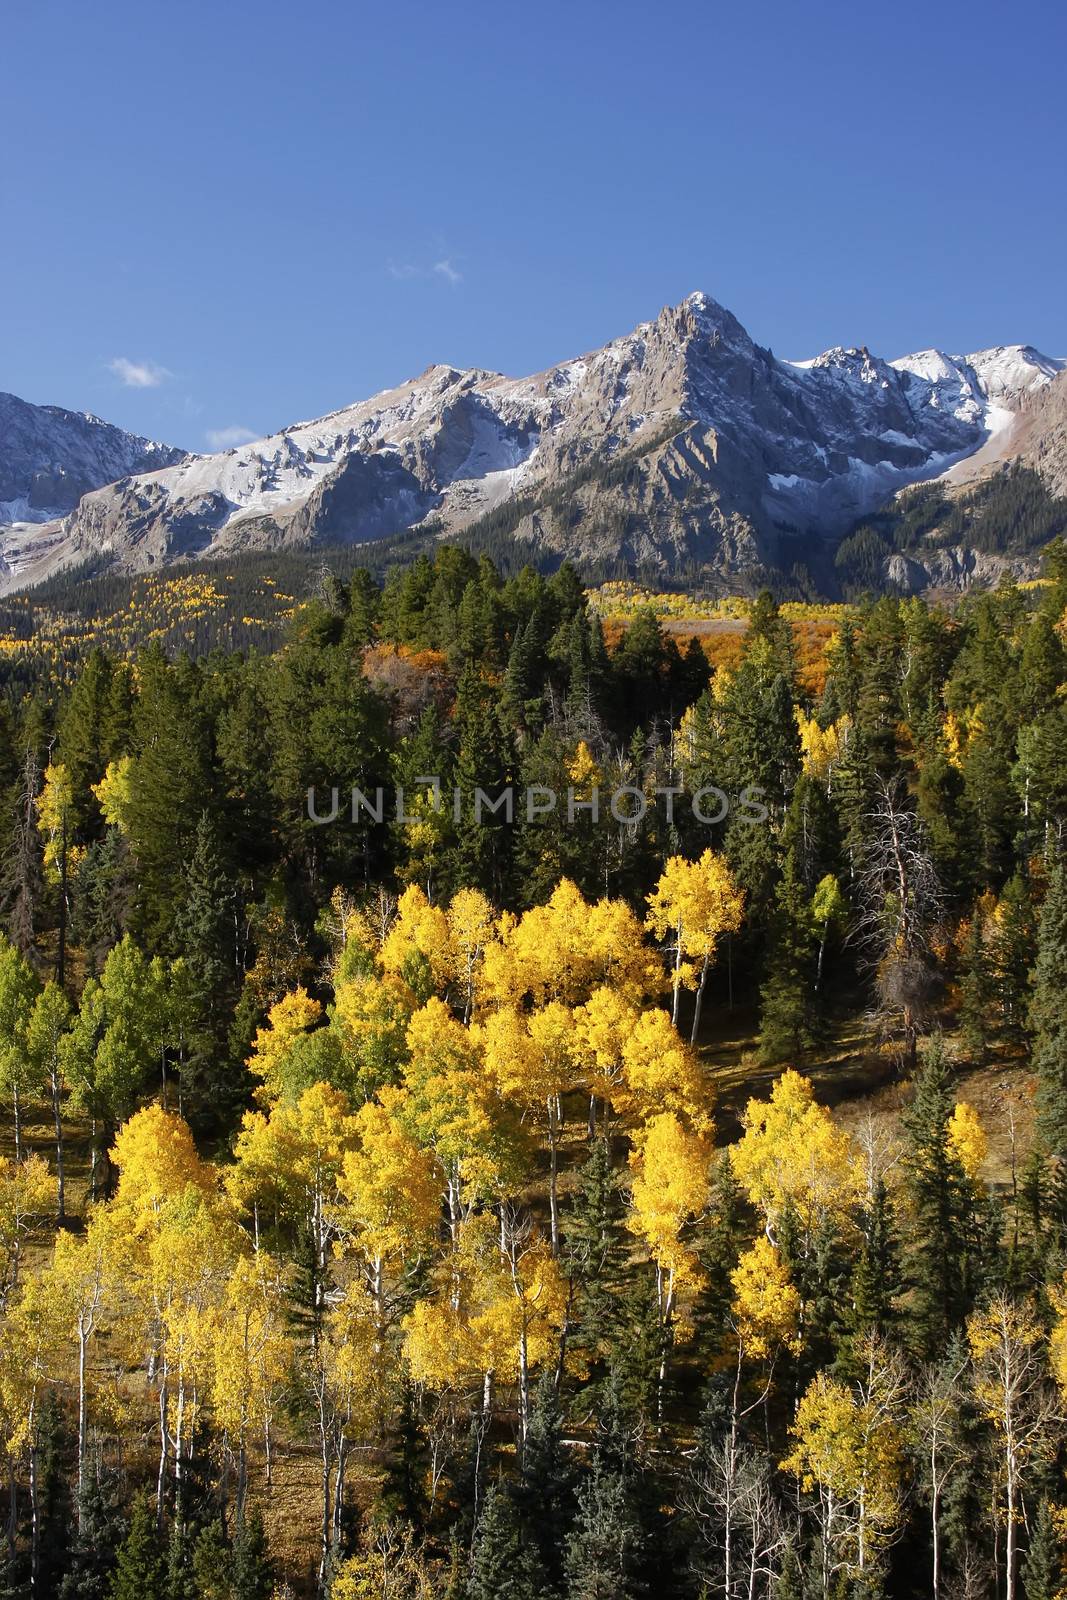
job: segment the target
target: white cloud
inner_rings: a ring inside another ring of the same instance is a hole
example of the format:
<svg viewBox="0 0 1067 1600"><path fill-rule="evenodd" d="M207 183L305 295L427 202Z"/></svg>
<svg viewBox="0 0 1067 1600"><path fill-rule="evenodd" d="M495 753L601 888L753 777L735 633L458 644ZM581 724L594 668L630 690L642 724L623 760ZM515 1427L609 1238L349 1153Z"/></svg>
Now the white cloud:
<svg viewBox="0 0 1067 1600"><path fill-rule="evenodd" d="M206 430L205 439L214 450L226 450L252 441L258 437L256 433L242 426L233 425L222 428Z"/></svg>
<svg viewBox="0 0 1067 1600"><path fill-rule="evenodd" d="M456 266L452 258L446 256L427 266L408 261L388 260L386 270L393 279L402 282L431 279L436 276L455 288L463 279L463 274Z"/></svg>
<svg viewBox="0 0 1067 1600"><path fill-rule="evenodd" d="M168 369L150 361L132 361L125 357L115 357L108 363L109 369L120 381L124 386L141 389L157 387L171 375Z"/></svg>

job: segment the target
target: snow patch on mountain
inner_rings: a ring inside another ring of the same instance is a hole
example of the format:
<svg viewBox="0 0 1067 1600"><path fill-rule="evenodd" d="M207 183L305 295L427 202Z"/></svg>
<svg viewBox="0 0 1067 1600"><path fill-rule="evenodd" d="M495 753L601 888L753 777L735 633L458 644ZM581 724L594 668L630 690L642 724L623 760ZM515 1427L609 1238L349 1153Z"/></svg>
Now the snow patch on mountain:
<svg viewBox="0 0 1067 1600"><path fill-rule="evenodd" d="M111 485L85 494L49 544L50 561L108 551L129 567L256 544L367 542L424 522L450 533L521 495L516 536L546 541L558 554L594 554L667 565L682 558L723 565L776 561L780 532L832 537L906 484L938 476L1009 438L1020 402L1052 380L1064 365L1020 344L955 357L933 348L887 362L863 347L836 347L806 361L783 362L758 345L729 310L699 291L603 347L524 378L437 364L392 389L218 454L148 461L159 470L114 470ZM635 466L615 475L605 470L623 453ZM529 501L558 508L530 517L524 508ZM22 514L25 484L7 493Z"/></svg>

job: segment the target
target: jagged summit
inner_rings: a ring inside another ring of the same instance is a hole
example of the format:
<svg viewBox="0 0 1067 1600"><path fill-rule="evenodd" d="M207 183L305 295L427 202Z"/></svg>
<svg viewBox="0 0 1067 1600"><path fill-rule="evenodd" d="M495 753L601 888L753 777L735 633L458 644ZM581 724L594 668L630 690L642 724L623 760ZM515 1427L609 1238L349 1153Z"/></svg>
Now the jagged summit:
<svg viewBox="0 0 1067 1600"><path fill-rule="evenodd" d="M253 546L372 541L425 523L447 535L490 515L511 536L554 554L672 567L684 560L725 575L778 561L782 538L831 539L904 485L943 474L1005 442L1020 404L1052 381L1063 365L1026 346L1005 346L959 358L932 349L887 362L863 346L832 349L806 361L781 361L755 343L734 314L701 290L608 344L524 378L436 363L391 389L217 455L187 456L134 440L150 457L138 466L119 453L108 488L90 484L63 520L13 553L27 574L102 553L126 569Z"/></svg>
<svg viewBox="0 0 1067 1600"><path fill-rule="evenodd" d="M185 452L124 431L89 412L77 412L50 405L37 406L8 393L0 393L0 523L49 521L73 509L83 494L128 474L140 473L173 463L183 457Z"/></svg>

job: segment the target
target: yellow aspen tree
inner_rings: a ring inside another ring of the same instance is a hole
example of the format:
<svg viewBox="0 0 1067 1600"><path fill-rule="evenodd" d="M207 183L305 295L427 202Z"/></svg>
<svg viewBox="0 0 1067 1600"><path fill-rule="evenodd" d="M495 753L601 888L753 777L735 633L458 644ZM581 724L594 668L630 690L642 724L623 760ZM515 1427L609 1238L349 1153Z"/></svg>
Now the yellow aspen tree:
<svg viewBox="0 0 1067 1600"><path fill-rule="evenodd" d="M819 881L812 896L811 909L812 922L819 936L819 942L814 992L818 996L822 985L827 944L831 931L843 922L847 909L847 904L836 877L828 873Z"/></svg>
<svg viewBox="0 0 1067 1600"><path fill-rule="evenodd" d="M0 1085L11 1098L14 1120L15 1160L21 1160L23 1153L22 1137L23 1103L33 1088L32 1066L25 1047L26 1030L40 987L32 968L19 949L0 934Z"/></svg>
<svg viewBox="0 0 1067 1600"><path fill-rule="evenodd" d="M63 1043L73 1017L72 1009L63 991L57 983L49 980L37 997L26 1027L25 1046L37 1083L46 1089L52 1112L56 1166L56 1220L61 1226L65 1219L65 1148L62 1107L65 1074Z"/></svg>
<svg viewBox="0 0 1067 1600"><path fill-rule="evenodd" d="M486 1070L501 1095L535 1117L545 1127L549 1153L549 1188L550 1236L554 1255L559 1247L558 1155L563 1126L563 1097L573 1085L576 1073L576 1048L574 1015L570 1008L557 1001L553 1001L526 1016L509 1007L490 1015L477 1033L484 1051Z"/></svg>
<svg viewBox="0 0 1067 1600"><path fill-rule="evenodd" d="M821 1372L802 1395L790 1433L795 1443L780 1467L796 1478L802 1491L812 1497L819 1528L823 1594L830 1595L835 1574L844 1572L850 1577L864 1575L877 1551L891 1536L899 1524L903 1476L903 1440L897 1423L881 1400L867 1398Z"/></svg>
<svg viewBox="0 0 1067 1600"><path fill-rule="evenodd" d="M504 1279L510 1285L513 1314L514 1342L519 1405L520 1435L524 1445L528 1434L530 1415L531 1374L555 1354L569 1303L568 1287L555 1260L555 1254L527 1223L520 1223L505 1210L501 1235L501 1253Z"/></svg>
<svg viewBox="0 0 1067 1600"><path fill-rule="evenodd" d="M397 916L383 942L379 958L383 970L387 975L402 978L418 991L422 984L418 968L423 965L430 984L430 992L442 993L452 978L455 964L450 923L445 911L431 904L422 889L411 884L400 896L397 906Z"/></svg>
<svg viewBox="0 0 1067 1600"><path fill-rule="evenodd" d="M622 1068L626 1096L620 1097L622 1107L631 1117L642 1121L668 1110L684 1119L700 1134L710 1130L713 1096L692 1049L685 1045L666 1011L654 1007L639 1013L622 1046Z"/></svg>
<svg viewBox="0 0 1067 1600"><path fill-rule="evenodd" d="M431 1253L440 1223L440 1189L432 1156L418 1144L403 1125L403 1093L395 1089L384 1089L378 1100L366 1103L354 1117L355 1147L345 1151L337 1185L339 1200L337 1215L345 1252L357 1256L371 1298L380 1345L389 1320L386 1279L389 1272L402 1273Z"/></svg>
<svg viewBox="0 0 1067 1600"><path fill-rule="evenodd" d="M170 1474L173 1478L175 1517L181 1521L186 1471L202 1406L210 1391L213 1336L227 1280L239 1247L239 1233L218 1205L189 1187L159 1215L143 1261L135 1263L132 1281L135 1300L143 1309L140 1318L143 1361L156 1398L159 1444L156 1503L162 1508Z"/></svg>
<svg viewBox="0 0 1067 1600"><path fill-rule="evenodd" d="M585 999L596 986L608 985L637 1005L662 994L665 988L662 965L657 953L644 940L642 922L626 903L619 899L603 898L590 905L586 930L576 929L577 938L588 940L592 968L585 977L580 998Z"/></svg>
<svg viewBox="0 0 1067 1600"><path fill-rule="evenodd" d="M481 891L469 888L458 891L449 904L447 915L453 955L453 973L462 1001L464 1022L469 1023L475 1011L479 994L481 974L486 951L497 935L497 919L492 905Z"/></svg>
<svg viewBox="0 0 1067 1600"><path fill-rule="evenodd" d="M502 1104L487 1075L477 1038L457 1021L445 1004L434 997L413 1016L408 1032L409 1059L405 1072L400 1115L419 1144L434 1155L455 1245L461 1226L480 1199L498 1196L507 1187L506 1174L516 1171L519 1147L506 1128Z"/></svg>
<svg viewBox="0 0 1067 1600"><path fill-rule="evenodd" d="M55 1198L55 1182L44 1159L34 1154L21 1161L0 1157L0 1312L4 1309L18 1284L24 1241L34 1217L52 1209Z"/></svg>
<svg viewBox="0 0 1067 1600"><path fill-rule="evenodd" d="M1004 1503L1005 1544L1004 1561L1005 1600L1015 1600L1018 1576L1018 1526L1021 1520L1023 1488L1033 1467L1047 1458L1052 1448L1051 1425L1058 1409L1055 1392L1047 1380L1043 1329L1033 1309L998 1293L982 1311L974 1312L967 1322L967 1338L974 1370L974 1393L981 1413L993 1428L1000 1456Z"/></svg>
<svg viewBox="0 0 1067 1600"><path fill-rule="evenodd" d="M189 1188L208 1194L216 1190L217 1180L214 1170L199 1157L189 1124L180 1116L154 1104L142 1109L129 1118L116 1135L110 1156L119 1176L113 1203L114 1209L132 1212L132 1226L139 1232L145 1219L159 1215L165 1206Z"/></svg>
<svg viewBox="0 0 1067 1600"><path fill-rule="evenodd" d="M325 1315L322 1335L303 1365L318 1436L321 1502L320 1583L324 1583L332 1560L340 1546L343 1518L345 1481L354 1441L374 1423L385 1376L375 1359L376 1337L373 1309L365 1288L359 1281L349 1284Z"/></svg>
<svg viewBox="0 0 1067 1600"><path fill-rule="evenodd" d="M57 1375L60 1336L55 1300L45 1275L29 1278L0 1327L0 1414L9 1422L3 1445L12 1468L24 1456L28 1470L31 1522L30 1545L30 1592L38 1589L41 1536L39 1415L46 1389Z"/></svg>
<svg viewBox="0 0 1067 1600"><path fill-rule="evenodd" d="M126 1231L118 1214L103 1206L93 1212L85 1232L80 1236L64 1230L57 1235L52 1260L44 1280L56 1307L56 1315L65 1338L73 1342L76 1352L78 1521L81 1526L87 1444L91 1345L102 1326L126 1250Z"/></svg>
<svg viewBox="0 0 1067 1600"><path fill-rule="evenodd" d="M802 1345L798 1335L802 1300L779 1250L765 1235L759 1235L749 1249L743 1252L731 1274L734 1297L731 1307L731 1321L736 1335L739 1362L750 1358L772 1363L782 1348L797 1354Z"/></svg>
<svg viewBox="0 0 1067 1600"><path fill-rule="evenodd" d="M256 1096L268 1105L285 1094L285 1060L296 1041L321 1022L324 1010L319 1002L310 997L302 986L286 995L270 1008L266 1026L259 1029L254 1037L252 1052L247 1064L251 1074L262 1081L262 1087Z"/></svg>
<svg viewBox="0 0 1067 1600"><path fill-rule="evenodd" d="M44 872L46 880L56 887L58 902L58 939L56 975L60 987L66 982L66 961L67 931L70 912L70 882L85 854L85 847L73 844L71 815L74 798L69 770L62 764L50 764L46 769L40 794L37 800L37 827L42 839Z"/></svg>
<svg viewBox="0 0 1067 1600"><path fill-rule="evenodd" d="M109 763L101 780L90 788L99 805L105 823L127 835L129 831L129 816L132 800L133 757L126 755Z"/></svg>
<svg viewBox="0 0 1067 1600"><path fill-rule="evenodd" d="M636 1146L629 1159L633 1173L629 1230L643 1240L655 1265L660 1332L658 1407L662 1417L663 1395L679 1290L693 1286L700 1277L698 1258L683 1238L686 1227L704 1211L709 1197L711 1148L706 1138L687 1131L675 1113L665 1112L650 1119L636 1137Z"/></svg>
<svg viewBox="0 0 1067 1600"><path fill-rule="evenodd" d="M625 1046L637 1025L641 1012L608 986L599 986L591 992L588 1000L574 1010L575 1044L578 1063L584 1075L590 1098L589 1115L590 1138L596 1137L597 1128L597 1100L603 1101L605 1120L610 1124L612 1105L621 1090L624 1094L623 1065Z"/></svg>
<svg viewBox="0 0 1067 1600"><path fill-rule="evenodd" d="M654 890L648 897L649 911L647 925L658 939L665 941L671 960L672 1007L671 1020L677 1027L682 987L696 990L690 1043L695 1043L698 1034L706 981L721 938L740 929L745 894L736 886L724 857L706 849L696 862L677 855L668 859Z"/></svg>
<svg viewBox="0 0 1067 1600"><path fill-rule="evenodd" d="M407 1052L406 1033L416 1006L415 997L402 978L363 974L338 983L330 1018L331 1026L339 1036L342 1052L355 1093L373 1094L381 1087L399 1080Z"/></svg>
<svg viewBox="0 0 1067 1600"><path fill-rule="evenodd" d="M341 1199L338 1185L346 1152L357 1146L357 1127L344 1093L321 1082L306 1089L295 1104L278 1102L267 1116L256 1112L246 1113L235 1144L235 1166L226 1175L226 1189L232 1200L252 1217L254 1240L258 1246L261 1214L265 1207L303 1232L310 1243L314 1265L311 1314L316 1339L326 1303L329 1249L337 1230Z"/></svg>
<svg viewBox="0 0 1067 1600"><path fill-rule="evenodd" d="M246 1495L248 1447L253 1430L262 1432L267 1485L272 1483L274 1418L283 1397L294 1355L294 1342L283 1268L263 1250L251 1256L239 1256L225 1282L215 1316L210 1325L210 1402L215 1425L221 1430L236 1463L235 1516L240 1523Z"/></svg>
<svg viewBox="0 0 1067 1600"><path fill-rule="evenodd" d="M499 924L500 938L486 949L483 972L485 996L492 1004L541 1007L553 999L571 1007L585 1003L595 988L608 983L627 999L636 1002L662 990L662 972L654 953L643 943L641 924L623 901L603 900L590 905L570 879L562 879L545 905L531 908L518 920L502 917Z"/></svg>
<svg viewBox="0 0 1067 1600"><path fill-rule="evenodd" d="M988 1139L977 1111L968 1101L958 1101L947 1125L947 1140L949 1149L972 1184L977 1182L988 1153Z"/></svg>
<svg viewBox="0 0 1067 1600"><path fill-rule="evenodd" d="M377 1518L365 1533L361 1550L341 1561L331 1582L330 1600L433 1600L441 1593L432 1571L415 1545L415 1536L409 1524L399 1521Z"/></svg>
<svg viewBox="0 0 1067 1600"><path fill-rule="evenodd" d="M825 785L827 794L832 793L833 775L846 754L851 730L851 720L846 714L824 730L815 717L808 718L799 707L795 714L800 737L803 772Z"/></svg>
<svg viewBox="0 0 1067 1600"><path fill-rule="evenodd" d="M829 1219L839 1226L850 1226L853 1209L865 1190L862 1162L847 1133L837 1127L827 1109L815 1103L812 1083L791 1069L780 1076L773 1087L769 1101L749 1100L743 1118L744 1136L729 1151L734 1172L754 1205L762 1212L770 1238L785 1204L794 1208L808 1243L822 1222Z"/></svg>
<svg viewBox="0 0 1067 1600"><path fill-rule="evenodd" d="M528 1426L531 1374L556 1354L569 1300L567 1285L548 1246L526 1220L520 1220L505 1206L498 1217L485 1212L464 1222L458 1249L452 1261L438 1272L438 1295L419 1301L404 1323L404 1354L413 1380L439 1390L482 1380L482 1419L490 1417L495 1383L516 1385L522 1434Z"/></svg>
<svg viewBox="0 0 1067 1600"><path fill-rule="evenodd" d="M733 1591L739 1501L743 1499L741 1477L744 1452L741 1434L741 1422L760 1405L765 1406L771 1390L775 1361L783 1349L796 1354L802 1346L798 1336L801 1308L800 1296L776 1247L761 1234L750 1249L742 1253L730 1277L734 1293L729 1318L735 1338L734 1369L729 1424L715 1461L714 1493L720 1513L725 1594ZM742 1384L746 1363L761 1362L765 1368L763 1386L747 1404L742 1406Z"/></svg>

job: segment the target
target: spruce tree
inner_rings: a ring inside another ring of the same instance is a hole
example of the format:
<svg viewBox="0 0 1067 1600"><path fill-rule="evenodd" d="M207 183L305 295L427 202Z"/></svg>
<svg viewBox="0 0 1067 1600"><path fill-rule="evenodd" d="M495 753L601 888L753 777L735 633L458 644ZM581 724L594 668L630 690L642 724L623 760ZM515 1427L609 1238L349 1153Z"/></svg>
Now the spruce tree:
<svg viewBox="0 0 1067 1600"><path fill-rule="evenodd" d="M1048 1500L1043 1498L1032 1523L1029 1546L1022 1565L1022 1587L1025 1600L1053 1600L1060 1591L1061 1568L1059 1544Z"/></svg>
<svg viewBox="0 0 1067 1600"><path fill-rule="evenodd" d="M516 1491L517 1503L527 1537L538 1552L543 1570L553 1589L558 1591L563 1582L563 1552L566 1532L573 1517L573 1474L562 1439L562 1415L553 1374L546 1370L539 1382L523 1447L520 1478Z"/></svg>
<svg viewBox="0 0 1067 1600"><path fill-rule="evenodd" d="M902 1117L907 1140L906 1169L913 1210L913 1228L907 1264L913 1291L912 1324L913 1341L923 1356L934 1356L966 1313L966 1243L969 1220L965 1176L949 1145L948 1130L955 1103L942 1041L937 1036L922 1055L913 1100Z"/></svg>
<svg viewBox="0 0 1067 1600"><path fill-rule="evenodd" d="M641 1575L644 1554L642 1530L623 1474L608 1469L598 1459L579 1492L576 1522L567 1542L565 1562L567 1600L639 1600L648 1592Z"/></svg>
<svg viewBox="0 0 1067 1600"><path fill-rule="evenodd" d="M167 1600L166 1589L167 1569L152 1503L147 1493L141 1492L134 1501L128 1531L118 1548L107 1600Z"/></svg>
<svg viewBox="0 0 1067 1600"><path fill-rule="evenodd" d="M468 1600L542 1600L546 1593L545 1578L537 1551L525 1543L512 1492L504 1483L497 1483L489 1488L477 1529L467 1593Z"/></svg>
<svg viewBox="0 0 1067 1600"><path fill-rule="evenodd" d="M975 906L968 924L962 952L960 979L961 1002L959 1016L961 1032L969 1053L976 1065L983 1065L987 1058L990 1041L992 1012L997 998L997 986L993 955L987 935L988 907L984 896Z"/></svg>
<svg viewBox="0 0 1067 1600"><path fill-rule="evenodd" d="M998 1012L998 1031L1006 1044L1022 1048L1029 1040L1030 971L1036 956L1037 921L1028 883L1022 874L1017 872L1007 883L998 902L993 940L993 953Z"/></svg>
<svg viewBox="0 0 1067 1600"><path fill-rule="evenodd" d="M774 1581L773 1600L805 1600L805 1592L803 1578L803 1570L797 1552L795 1540L789 1539L785 1545L778 1573Z"/></svg>
<svg viewBox="0 0 1067 1600"><path fill-rule="evenodd" d="M626 1269L627 1242L621 1226L623 1210L617 1175L613 1168L609 1138L599 1136L592 1145L571 1195L564 1217L564 1251L579 1286L577 1313L582 1337L590 1349L605 1357L611 1345L619 1308L617 1289Z"/></svg>
<svg viewBox="0 0 1067 1600"><path fill-rule="evenodd" d="M859 1252L852 1266L849 1326L849 1355L856 1354L868 1334L886 1335L896 1318L897 1310L895 1300L902 1288L894 1207L884 1180L878 1179L869 1204L861 1215Z"/></svg>
<svg viewBox="0 0 1067 1600"><path fill-rule="evenodd" d="M246 1510L238 1523L233 1545L231 1595L233 1600L270 1600L274 1591L275 1569L270 1554L261 1513L258 1508L250 1512Z"/></svg>
<svg viewBox="0 0 1067 1600"><path fill-rule="evenodd" d="M761 1004L759 1046L761 1060L770 1063L796 1061L814 1041L813 971L813 933L809 897L799 876L792 850L786 854L783 875L775 894L775 909L772 920L766 972L760 993Z"/></svg>
<svg viewBox="0 0 1067 1600"><path fill-rule="evenodd" d="M197 1534L192 1552L192 1569L197 1600L231 1600L231 1581L233 1570L233 1554L220 1521L216 1515Z"/></svg>
<svg viewBox="0 0 1067 1600"><path fill-rule="evenodd" d="M122 1527L120 1511L113 1483L102 1476L96 1461L90 1461L79 1507L77 1520L67 1555L65 1570L56 1590L58 1600L104 1600L108 1593Z"/></svg>

